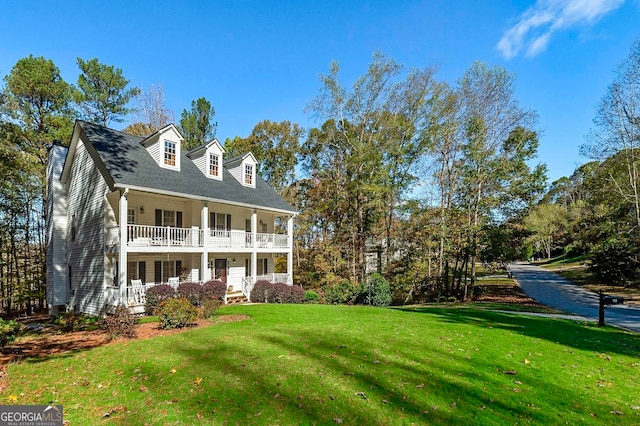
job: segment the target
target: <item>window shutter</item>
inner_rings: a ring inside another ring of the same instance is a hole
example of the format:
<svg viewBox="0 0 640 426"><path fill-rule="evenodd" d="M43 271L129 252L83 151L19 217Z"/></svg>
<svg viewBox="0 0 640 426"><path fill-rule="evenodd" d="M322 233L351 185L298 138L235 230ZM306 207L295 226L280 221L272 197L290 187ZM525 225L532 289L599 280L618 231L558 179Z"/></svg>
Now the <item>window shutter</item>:
<svg viewBox="0 0 640 426"><path fill-rule="evenodd" d="M138 279L142 280L142 284L146 284L146 262L142 261L138 263Z"/></svg>
<svg viewBox="0 0 640 426"><path fill-rule="evenodd" d="M162 210L160 209L155 209L155 226L162 226Z"/></svg>
<svg viewBox="0 0 640 426"><path fill-rule="evenodd" d="M160 261L155 261L154 268L155 268L154 273L154 279L155 283L161 283L162 281L162 262Z"/></svg>
<svg viewBox="0 0 640 426"><path fill-rule="evenodd" d="M180 260L176 260L175 262L175 266L176 276L180 276L182 271L182 261Z"/></svg>
<svg viewBox="0 0 640 426"><path fill-rule="evenodd" d="M216 215L215 212L210 212L209 215L210 215L209 220L209 228L212 229L216 229L215 224Z"/></svg>
<svg viewBox="0 0 640 426"><path fill-rule="evenodd" d="M182 228L182 213L181 211L177 211L176 214L176 227L178 228Z"/></svg>
<svg viewBox="0 0 640 426"><path fill-rule="evenodd" d="M226 230L229 231L231 230L231 216L232 215L228 214L226 216Z"/></svg>

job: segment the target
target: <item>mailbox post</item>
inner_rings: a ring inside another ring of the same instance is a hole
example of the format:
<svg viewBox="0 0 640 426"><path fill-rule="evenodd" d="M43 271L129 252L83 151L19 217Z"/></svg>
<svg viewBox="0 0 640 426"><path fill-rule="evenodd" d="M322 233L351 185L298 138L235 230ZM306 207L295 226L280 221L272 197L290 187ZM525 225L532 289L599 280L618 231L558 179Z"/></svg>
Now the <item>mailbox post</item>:
<svg viewBox="0 0 640 426"><path fill-rule="evenodd" d="M598 326L605 326L605 309L607 305L624 304L624 299L620 297L615 296L605 295L601 288L599 291L599 313Z"/></svg>

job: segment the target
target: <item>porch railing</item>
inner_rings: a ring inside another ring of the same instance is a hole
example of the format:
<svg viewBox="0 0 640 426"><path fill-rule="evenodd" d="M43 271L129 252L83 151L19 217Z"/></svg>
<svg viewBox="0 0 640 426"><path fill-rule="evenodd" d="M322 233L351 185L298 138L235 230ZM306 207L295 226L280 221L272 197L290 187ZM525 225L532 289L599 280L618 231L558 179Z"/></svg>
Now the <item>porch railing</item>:
<svg viewBox="0 0 640 426"><path fill-rule="evenodd" d="M259 248L288 248L288 239L287 235L261 233L257 233L256 236L257 243Z"/></svg>
<svg viewBox="0 0 640 426"><path fill-rule="evenodd" d="M139 225L134 225L130 224L127 228L127 244L132 247L163 246L178 246L201 247L203 239L202 232L199 228L182 228Z"/></svg>
<svg viewBox="0 0 640 426"><path fill-rule="evenodd" d="M204 247L204 233L207 233L206 243L208 248L239 249L251 249L253 245L253 234L250 232L231 230L232 231L212 230L212 229L204 231L197 227L185 228L155 226L128 224L127 229L127 246L132 247ZM289 240L287 235L279 234L256 233L256 242L257 248L267 248L284 249L288 248ZM119 226L106 228L105 245L109 247L115 247L120 243Z"/></svg>
<svg viewBox="0 0 640 426"><path fill-rule="evenodd" d="M208 230L207 247L214 248L252 248L252 232L236 231Z"/></svg>

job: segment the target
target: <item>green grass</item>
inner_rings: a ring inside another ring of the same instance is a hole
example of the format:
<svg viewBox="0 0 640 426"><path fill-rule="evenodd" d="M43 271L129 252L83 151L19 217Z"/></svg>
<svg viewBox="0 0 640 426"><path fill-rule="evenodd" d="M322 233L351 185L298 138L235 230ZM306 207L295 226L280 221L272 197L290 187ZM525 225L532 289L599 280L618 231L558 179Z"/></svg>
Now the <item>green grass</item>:
<svg viewBox="0 0 640 426"><path fill-rule="evenodd" d="M404 309L314 305L253 305L221 308L219 314L250 314L251 320L219 324L159 338L117 343L78 353L8 365L9 386L2 396L19 404L62 403L65 417L72 425L213 424L386 424L640 424L640 335L592 324L495 312L470 308L439 306Z"/></svg>

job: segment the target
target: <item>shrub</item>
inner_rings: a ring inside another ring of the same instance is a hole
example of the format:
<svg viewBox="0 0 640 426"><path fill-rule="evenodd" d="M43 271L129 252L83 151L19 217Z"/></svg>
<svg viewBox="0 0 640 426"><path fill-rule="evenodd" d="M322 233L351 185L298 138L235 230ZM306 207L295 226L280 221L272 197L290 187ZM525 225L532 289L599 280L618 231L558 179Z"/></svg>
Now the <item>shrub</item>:
<svg viewBox="0 0 640 426"><path fill-rule="evenodd" d="M598 280L616 285L630 285L638 282L640 278L638 269L635 262L630 262L629 259L636 259L640 254L640 250L635 242L628 239L617 239L611 238L595 246L591 251L591 264L588 270L593 273Z"/></svg>
<svg viewBox="0 0 640 426"><path fill-rule="evenodd" d="M60 327L63 332L71 332L81 330L85 322L85 315L81 313L72 311L67 311L58 316L56 322Z"/></svg>
<svg viewBox="0 0 640 426"><path fill-rule="evenodd" d="M205 298L202 303L199 309L199 317L205 319L210 318L214 316L217 310L224 302L219 299L215 298Z"/></svg>
<svg viewBox="0 0 640 426"><path fill-rule="evenodd" d="M319 299L318 293L314 291L310 290L306 290L304 295L304 299L305 303L318 303Z"/></svg>
<svg viewBox="0 0 640 426"><path fill-rule="evenodd" d="M227 287L225 283L219 280L212 280L205 282L202 286L203 298L207 299L211 299L211 298L219 300L224 300L225 295L227 290Z"/></svg>
<svg viewBox="0 0 640 426"><path fill-rule="evenodd" d="M4 348L8 344L14 341L21 327L19 323L13 320L6 321L0 318L0 348Z"/></svg>
<svg viewBox="0 0 640 426"><path fill-rule="evenodd" d="M124 306L117 306L113 314L111 315L107 315L101 322L101 326L108 334L110 339L114 339L121 336L126 338L133 339L137 337L137 333L136 329L137 321L136 317L132 314L128 308Z"/></svg>
<svg viewBox="0 0 640 426"><path fill-rule="evenodd" d="M269 300L269 295L271 291L272 286L270 282L265 280L260 280L255 283L251 292L250 298L252 302L262 302L267 303Z"/></svg>
<svg viewBox="0 0 640 426"><path fill-rule="evenodd" d="M291 299L290 303L300 304L305 302L306 295L305 291L301 286L297 285L293 285L292 287L291 285ZM317 293L316 296L317 298Z"/></svg>
<svg viewBox="0 0 640 426"><path fill-rule="evenodd" d="M271 292L267 300L271 303L279 303L283 304L286 303L290 303L291 299L291 287L284 283L277 283L271 284Z"/></svg>
<svg viewBox="0 0 640 426"><path fill-rule="evenodd" d="M485 295L488 293L488 288L485 286L479 285L475 285L473 288L472 299L476 300Z"/></svg>
<svg viewBox="0 0 640 426"><path fill-rule="evenodd" d="M164 301L175 297L175 291L172 287L167 284L159 284L146 289L146 294L145 311L147 315L155 315L155 311L158 306Z"/></svg>
<svg viewBox="0 0 640 426"><path fill-rule="evenodd" d="M196 319L198 315L197 309L186 298L170 298L161 303L158 309L158 313L160 325L161 328L166 329L183 328L193 323Z"/></svg>
<svg viewBox="0 0 640 426"><path fill-rule="evenodd" d="M329 287L325 290L325 299L326 303L331 304L344 304L354 302L358 293L357 287L352 284L349 280L342 280L337 284L333 286Z"/></svg>
<svg viewBox="0 0 640 426"><path fill-rule="evenodd" d="M185 282L178 285L176 292L178 297L187 299L193 306L199 306L201 302L202 298L202 287L200 284L191 282Z"/></svg>
<svg viewBox="0 0 640 426"><path fill-rule="evenodd" d="M376 306L388 306L391 302L391 292L390 287L386 279L382 275L375 273L370 276L366 285L361 288L359 300L364 304Z"/></svg>

